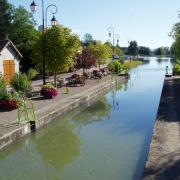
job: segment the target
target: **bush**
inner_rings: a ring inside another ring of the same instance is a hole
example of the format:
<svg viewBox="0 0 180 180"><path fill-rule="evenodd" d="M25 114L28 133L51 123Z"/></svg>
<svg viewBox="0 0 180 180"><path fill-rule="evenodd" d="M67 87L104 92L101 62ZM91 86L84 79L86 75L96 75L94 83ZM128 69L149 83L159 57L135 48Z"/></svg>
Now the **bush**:
<svg viewBox="0 0 180 180"><path fill-rule="evenodd" d="M180 75L180 64L175 64L173 68L173 75Z"/></svg>
<svg viewBox="0 0 180 180"><path fill-rule="evenodd" d="M19 106L19 97L15 95L10 93L4 92L4 93L0 95L0 110L7 111L17 109Z"/></svg>
<svg viewBox="0 0 180 180"><path fill-rule="evenodd" d="M54 97L57 96L58 93L57 92L56 88L51 84L46 84L45 86L44 84L41 90L41 95L45 98L49 99Z"/></svg>
<svg viewBox="0 0 180 180"><path fill-rule="evenodd" d="M23 74L19 73L21 74L16 74L11 81L10 84L18 93L24 93L28 90L30 89L31 85L31 81L28 79L26 74Z"/></svg>
<svg viewBox="0 0 180 180"><path fill-rule="evenodd" d="M33 80L38 74L38 73L35 69L31 68L30 68L28 72L28 80Z"/></svg>
<svg viewBox="0 0 180 180"><path fill-rule="evenodd" d="M125 72L127 70L124 64L119 61L115 60L116 61L112 61L112 62L108 64L108 68L114 73L118 74L119 73Z"/></svg>
<svg viewBox="0 0 180 180"><path fill-rule="evenodd" d="M6 92L6 83L3 77L3 76L0 75L0 95Z"/></svg>

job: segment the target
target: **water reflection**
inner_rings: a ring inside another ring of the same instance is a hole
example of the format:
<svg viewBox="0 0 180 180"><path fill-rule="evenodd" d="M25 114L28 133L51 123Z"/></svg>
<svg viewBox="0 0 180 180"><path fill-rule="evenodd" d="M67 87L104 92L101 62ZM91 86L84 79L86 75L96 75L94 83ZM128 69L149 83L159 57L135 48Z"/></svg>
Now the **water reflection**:
<svg viewBox="0 0 180 180"><path fill-rule="evenodd" d="M102 98L97 101L96 101L88 107L82 111L84 112L82 113L80 113L73 117L74 122L78 125L87 125L93 122L102 121L104 117L105 118L108 117L111 112L111 110L112 108L107 99L104 95Z"/></svg>
<svg viewBox="0 0 180 180"><path fill-rule="evenodd" d="M39 153L41 155L44 162L49 164L58 169L62 168L66 165L72 162L75 158L79 156L80 152L80 148L81 142L80 138L76 132L75 129L75 125L65 119L60 120L63 121L55 127L52 127L47 130L49 131L44 131L37 134L36 137L36 146Z"/></svg>

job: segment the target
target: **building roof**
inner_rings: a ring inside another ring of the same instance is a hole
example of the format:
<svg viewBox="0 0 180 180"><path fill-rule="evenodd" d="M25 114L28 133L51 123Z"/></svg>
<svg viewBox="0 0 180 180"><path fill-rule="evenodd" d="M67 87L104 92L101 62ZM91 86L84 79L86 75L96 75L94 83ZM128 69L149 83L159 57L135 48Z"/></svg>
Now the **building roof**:
<svg viewBox="0 0 180 180"><path fill-rule="evenodd" d="M6 47L11 46L15 51L22 59L23 56L22 55L15 46L12 42L13 41L8 40L10 39L6 39L4 40L0 40L0 53L4 50L2 49L8 48Z"/></svg>

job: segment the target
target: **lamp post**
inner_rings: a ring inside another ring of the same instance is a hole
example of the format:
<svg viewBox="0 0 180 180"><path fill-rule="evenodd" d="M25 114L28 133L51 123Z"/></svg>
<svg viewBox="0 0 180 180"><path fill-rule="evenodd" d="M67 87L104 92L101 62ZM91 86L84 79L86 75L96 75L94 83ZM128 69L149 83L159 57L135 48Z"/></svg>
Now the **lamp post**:
<svg viewBox="0 0 180 180"><path fill-rule="evenodd" d="M47 13L49 8L54 7L55 9L55 11L51 11L51 12L53 15L52 19L51 20L51 24L52 26L56 26L57 25L57 21L54 15L55 14L57 13L58 9L56 5L52 4L48 5L50 6L47 6L45 13L46 21L45 19L46 23L46 29L47 27Z"/></svg>
<svg viewBox="0 0 180 180"><path fill-rule="evenodd" d="M116 34L115 36L115 31L114 27L109 27L108 30L109 34L109 38L113 37L112 38L113 46L113 56L112 56L114 61L115 57L114 59L115 54L115 40L117 43L117 47L119 44L119 36L120 38L119 34Z"/></svg>
<svg viewBox="0 0 180 180"><path fill-rule="evenodd" d="M45 41L44 37L45 29L45 16L46 18L46 28L47 26L47 12L48 8L54 6L56 9L55 13L54 11L53 13L52 11L53 17L51 20L51 25L53 26L57 24L57 22L54 15L56 12L57 14L57 6L53 5L54 4L49 5L46 9L46 15L44 12L44 0L42 0L42 56L43 72L43 84L47 83L46 82L45 77ZM33 0L30 6L31 8L31 10L33 13L37 11L37 5L34 0Z"/></svg>

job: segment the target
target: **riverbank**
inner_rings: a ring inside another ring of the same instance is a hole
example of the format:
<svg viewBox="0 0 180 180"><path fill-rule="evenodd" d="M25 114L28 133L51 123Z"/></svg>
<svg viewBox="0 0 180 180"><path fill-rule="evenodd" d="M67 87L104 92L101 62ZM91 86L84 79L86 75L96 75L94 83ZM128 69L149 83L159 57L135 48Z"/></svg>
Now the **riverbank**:
<svg viewBox="0 0 180 180"><path fill-rule="evenodd" d="M180 179L180 92L180 77L176 77L172 78L166 78L165 80L158 112L157 119L150 148L149 154L145 169L144 171L143 180L175 180Z"/></svg>
<svg viewBox="0 0 180 180"><path fill-rule="evenodd" d="M142 65L143 63L143 61L136 59L138 60L131 60L127 61L124 63L127 68L127 69L131 69L137 67L138 65Z"/></svg>
<svg viewBox="0 0 180 180"><path fill-rule="evenodd" d="M91 80L87 80L86 85L77 87L70 87L68 95L66 92L66 87L58 89L59 96L53 99L47 99L45 100L40 97L38 98L32 99L36 112L35 111L36 117L36 129L40 128L54 119L76 108L82 104L90 101L100 95L105 93L118 83L118 84L122 84L128 80L124 77L117 77L113 78L112 76L107 76L98 81L97 79ZM17 115L18 115L17 110L10 112L0 112L0 150L15 142L27 134L31 133L31 128L29 124L21 124L18 122Z"/></svg>

